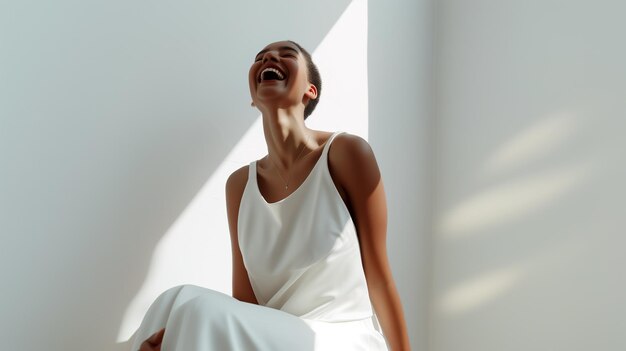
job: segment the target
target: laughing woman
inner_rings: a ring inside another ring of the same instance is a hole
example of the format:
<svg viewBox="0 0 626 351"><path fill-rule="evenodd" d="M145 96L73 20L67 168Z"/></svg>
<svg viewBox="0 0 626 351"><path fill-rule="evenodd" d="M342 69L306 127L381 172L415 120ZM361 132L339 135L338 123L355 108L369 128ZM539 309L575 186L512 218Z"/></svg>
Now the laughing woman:
<svg viewBox="0 0 626 351"><path fill-rule="evenodd" d="M321 91L321 77L309 53L293 40L270 43L257 54L249 70L249 85L253 105L261 111L268 154L233 172L226 182L226 201L232 248L232 297L212 290L191 285L176 286L161 294L150 307L135 336L133 350L195 351L224 350L303 351L354 350L410 350L401 304L389 266L386 249L387 208L383 184L377 163L369 144L360 137L340 132L328 132L309 129L304 123L318 104Z"/></svg>

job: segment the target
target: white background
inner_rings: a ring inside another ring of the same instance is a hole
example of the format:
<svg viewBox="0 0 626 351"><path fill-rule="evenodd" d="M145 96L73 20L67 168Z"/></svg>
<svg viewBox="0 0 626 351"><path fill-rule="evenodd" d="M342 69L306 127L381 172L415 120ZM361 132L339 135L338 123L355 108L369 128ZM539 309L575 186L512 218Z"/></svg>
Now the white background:
<svg viewBox="0 0 626 351"><path fill-rule="evenodd" d="M290 1L244 2L170 1L103 2L62 0L57 2L29 1L0 3L0 200L0 272L3 286L0 307L0 333L4 350L122 350L152 300L164 289L187 282L230 293L230 246L224 207L224 181L230 172L264 153L258 110L251 108L247 74L256 53L270 42L292 38L310 51L320 68L324 84L319 105L307 122L311 128L347 131L371 140L387 185L390 216L389 249L415 344L422 341L423 325L417 324L426 311L417 309L419 270L424 269L416 240L426 227L412 214L419 199L416 160L396 159L396 148L415 151L413 133L395 136L396 131L416 129L416 124L407 124L417 113L416 67L404 61L405 74L389 80L389 53L402 46L411 62L418 55L415 43L416 7L408 1L374 5L375 13L369 13L367 0L297 3ZM388 93L402 90L402 104ZM368 92L368 73L377 87ZM370 133L369 124L385 123ZM370 103L376 114L367 114Z"/></svg>
<svg viewBox="0 0 626 351"><path fill-rule="evenodd" d="M624 43L626 2L617 1L494 0L438 1L436 33L436 89L434 177L433 267L430 351L541 350L626 350L626 312L625 233L626 163L624 159L626 122L626 49Z"/></svg>
<svg viewBox="0 0 626 351"><path fill-rule="evenodd" d="M624 209L626 166L623 155L626 106L626 50L623 43L625 5L618 1L404 0L387 1L249 2L170 1L105 2L58 0L0 2L0 335L6 350L121 350L152 299L172 284L192 283L230 292L230 250L224 210L223 183L229 172L264 153L257 110L250 108L247 72L255 53L269 42L292 38L310 50L321 69L324 87L317 110L306 122L312 128L348 131L368 138L376 154L387 192L389 213L388 250L404 306L413 350L623 350L626 308Z"/></svg>

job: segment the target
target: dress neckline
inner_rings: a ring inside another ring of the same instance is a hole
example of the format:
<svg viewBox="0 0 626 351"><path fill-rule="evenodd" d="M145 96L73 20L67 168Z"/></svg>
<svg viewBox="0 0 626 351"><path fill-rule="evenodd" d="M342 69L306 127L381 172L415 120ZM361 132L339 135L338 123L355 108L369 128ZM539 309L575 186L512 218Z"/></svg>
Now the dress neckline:
<svg viewBox="0 0 626 351"><path fill-rule="evenodd" d="M254 187L256 192L263 202L267 205L278 205L293 197L297 193L308 183L313 174L316 170L321 162L320 161L325 158L328 152L328 146L335 136L342 132L335 132L329 136L323 145L323 149L320 156L319 156L311 170L305 178L303 182L293 191L285 197L279 200L272 202L268 202L261 192L258 183L257 161L253 161L250 167L253 167L253 172L251 172L253 177Z"/></svg>

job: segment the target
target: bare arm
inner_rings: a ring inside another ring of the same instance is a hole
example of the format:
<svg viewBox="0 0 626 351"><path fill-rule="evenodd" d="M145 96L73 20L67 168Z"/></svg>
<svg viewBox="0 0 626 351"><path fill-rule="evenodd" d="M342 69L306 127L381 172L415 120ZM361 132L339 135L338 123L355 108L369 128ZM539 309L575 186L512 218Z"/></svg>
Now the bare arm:
<svg viewBox="0 0 626 351"><path fill-rule="evenodd" d="M404 315L400 300L388 261L386 245L387 211L385 194L380 172L373 151L367 142L358 136L344 134L337 137L329 154L329 162L334 180L346 200L357 230L365 275L371 300L382 327L385 336L393 351L406 351L410 348Z"/></svg>
<svg viewBox="0 0 626 351"><path fill-rule="evenodd" d="M137 351L161 351L161 346L163 338L165 332L165 328L163 328L153 334L141 344L139 350Z"/></svg>
<svg viewBox="0 0 626 351"><path fill-rule="evenodd" d="M241 301L257 304L258 303L252 288L247 271L244 265L242 256L238 242L238 236L237 225L240 202L247 181L248 167L245 166L232 173L229 177L226 183L226 200L228 221L231 241L232 257L232 293L233 297Z"/></svg>

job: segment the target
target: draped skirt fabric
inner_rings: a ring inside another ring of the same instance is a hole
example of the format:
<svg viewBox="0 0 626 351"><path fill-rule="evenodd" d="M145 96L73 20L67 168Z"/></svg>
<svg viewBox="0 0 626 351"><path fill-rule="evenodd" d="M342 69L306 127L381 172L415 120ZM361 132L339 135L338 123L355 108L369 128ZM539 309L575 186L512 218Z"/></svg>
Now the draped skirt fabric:
<svg viewBox="0 0 626 351"><path fill-rule="evenodd" d="M137 351L144 340L162 328L166 328L161 351L218 351L239 350L278 351L381 350L387 350L384 338L373 326L371 319L334 323L304 319L276 309L238 301L232 297L216 291L192 285L184 285L171 288L160 295L151 305L133 339L131 351Z"/></svg>

